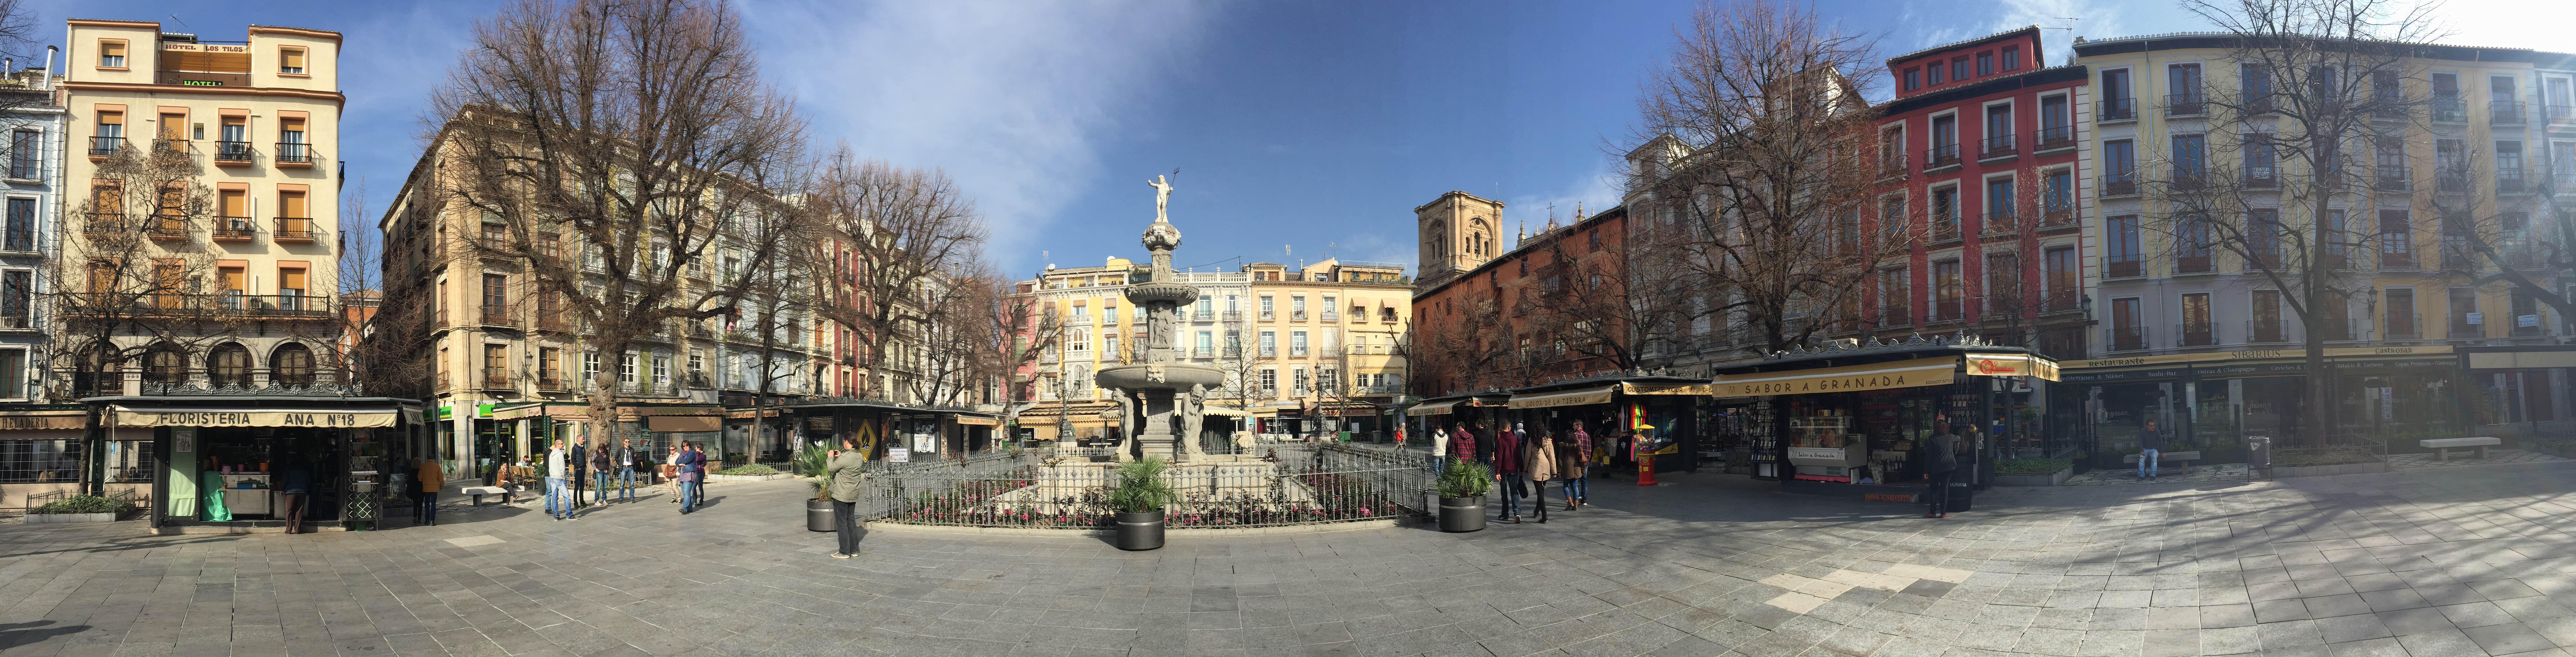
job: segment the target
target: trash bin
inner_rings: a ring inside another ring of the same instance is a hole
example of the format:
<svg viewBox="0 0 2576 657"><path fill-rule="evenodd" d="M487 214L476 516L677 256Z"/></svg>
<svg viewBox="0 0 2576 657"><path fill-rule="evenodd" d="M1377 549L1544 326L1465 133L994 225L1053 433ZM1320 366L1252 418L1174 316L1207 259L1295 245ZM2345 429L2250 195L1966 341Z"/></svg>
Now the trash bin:
<svg viewBox="0 0 2576 657"><path fill-rule="evenodd" d="M2246 456L2248 467L2255 469L2267 469L2273 466L2270 453L2273 438L2264 436L2247 436L2246 440L2247 456Z"/></svg>

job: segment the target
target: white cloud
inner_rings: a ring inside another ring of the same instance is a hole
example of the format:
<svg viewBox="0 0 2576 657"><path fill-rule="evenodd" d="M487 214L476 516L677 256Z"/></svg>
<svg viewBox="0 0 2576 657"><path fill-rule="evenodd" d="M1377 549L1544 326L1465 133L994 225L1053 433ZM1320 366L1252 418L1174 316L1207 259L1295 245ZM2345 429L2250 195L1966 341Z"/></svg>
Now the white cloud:
<svg viewBox="0 0 2576 657"><path fill-rule="evenodd" d="M1621 198L1616 177L1606 162L1599 164L1555 189L1503 199L1505 205L1500 229L1516 237L1524 226L1533 234L1542 231L1550 221L1552 215L1559 224L1570 223L1578 209L1590 216L1619 205ZM1513 243L1507 240L1504 248L1513 248Z"/></svg>
<svg viewBox="0 0 2576 657"><path fill-rule="evenodd" d="M907 166L944 168L972 195L991 222L994 254L1035 253L1037 236L1068 199L1095 185L1105 134L1151 130L1136 118L1165 88L1178 62L1193 51L1216 6L1190 3L879 3L859 6L817 1L760 6L745 11L772 76L796 96L822 148L835 139L847 140L859 155Z"/></svg>

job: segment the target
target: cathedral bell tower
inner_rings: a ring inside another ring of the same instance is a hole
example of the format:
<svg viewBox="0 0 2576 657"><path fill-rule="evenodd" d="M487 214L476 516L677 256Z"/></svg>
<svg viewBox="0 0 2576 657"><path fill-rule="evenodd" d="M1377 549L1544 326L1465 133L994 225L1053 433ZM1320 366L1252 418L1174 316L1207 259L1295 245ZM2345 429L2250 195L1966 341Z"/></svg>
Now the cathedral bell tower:
<svg viewBox="0 0 2576 657"><path fill-rule="evenodd" d="M1420 244L1420 284L1434 284L1473 269L1497 256L1500 252L1499 218L1504 204L1460 191L1449 191L1431 202L1415 208Z"/></svg>

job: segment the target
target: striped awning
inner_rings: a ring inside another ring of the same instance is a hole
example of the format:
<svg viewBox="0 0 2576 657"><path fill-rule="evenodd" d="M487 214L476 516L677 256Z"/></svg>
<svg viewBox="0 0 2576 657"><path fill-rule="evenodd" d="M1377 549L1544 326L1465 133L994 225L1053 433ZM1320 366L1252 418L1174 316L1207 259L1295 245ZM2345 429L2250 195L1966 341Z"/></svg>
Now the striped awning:
<svg viewBox="0 0 2576 657"><path fill-rule="evenodd" d="M1607 403L1618 388L1615 384L1595 387L1555 392L1528 394L1514 394L1507 405L1515 409L1559 407L1603 403Z"/></svg>

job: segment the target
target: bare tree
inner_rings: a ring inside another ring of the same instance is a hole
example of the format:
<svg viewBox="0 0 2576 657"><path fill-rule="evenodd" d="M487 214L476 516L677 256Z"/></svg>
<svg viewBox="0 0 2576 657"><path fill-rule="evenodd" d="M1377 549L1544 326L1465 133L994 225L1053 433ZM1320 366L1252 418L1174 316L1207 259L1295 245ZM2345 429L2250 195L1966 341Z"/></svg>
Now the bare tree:
<svg viewBox="0 0 2576 657"><path fill-rule="evenodd" d="M2576 256L2567 246L2576 243L2576 210L2557 195L2576 190L2576 173L2569 163L2553 157L2543 160L2522 152L2491 154L2457 140L2437 146L2434 193L2429 202L2440 224L2442 269L2475 287L2502 284L2515 294L2555 309L2561 317L2576 318L2576 300L2556 286L2562 273L2576 269ZM2522 313L2507 313L2508 318L2519 318Z"/></svg>
<svg viewBox="0 0 2576 657"><path fill-rule="evenodd" d="M1623 249L1617 244L1604 244L1590 250L1600 252L1586 259L1565 242L1576 238L1571 234L1558 238L1537 253L1524 256L1544 263L1531 271L1538 281L1520 288L1512 308L1527 332L1545 343L1544 367L1569 368L1576 359L1592 359L1613 369L1629 370L1640 365L1643 353L1653 341L1671 336L1679 310L1688 297L1654 295L1650 298L1628 295L1631 278L1626 271ZM1672 282L1674 277L1644 276L1646 284Z"/></svg>
<svg viewBox="0 0 2576 657"><path fill-rule="evenodd" d="M1007 429L1016 428L1018 415L1034 407L1041 387L1047 385L1034 368L1043 349L1061 339L1063 324L1055 314L1042 312L1036 300L1012 288L1014 284L997 278L986 283L994 300L977 326L985 361L982 368L1003 383L1002 402L1007 405L1001 425Z"/></svg>
<svg viewBox="0 0 2576 657"><path fill-rule="evenodd" d="M1679 32L1676 47L1643 89L1630 157L1630 285L1642 289L1719 291L1713 304L1647 308L1670 325L1710 316L1740 318L1740 345L1766 353L1809 342L1861 318L1847 316L1882 257L1900 252L1910 218L1889 216L1877 231L1858 223L1858 209L1877 191L1874 167L1863 157L1873 118L1863 98L1872 76L1854 76L1870 68L1871 40L1826 24L1814 9L1772 0L1738 0L1721 5L1703 5Z"/></svg>
<svg viewBox="0 0 2576 657"><path fill-rule="evenodd" d="M2237 66L2238 85L2208 89L2199 98L2213 128L2207 137L2177 136L2154 164L2167 169L2160 178L2110 170L2109 184L2128 184L2165 209L2145 230L2166 234L2178 267L2198 267L2217 251L2243 261L2247 277L2278 290L2282 303L2304 326L2306 386L2302 439L2320 445L2330 430L2325 342L2352 338L2346 307L2352 295L2368 286L2358 256L2376 250L2382 268L2415 257L2404 140L2413 121L2424 120L2425 95L2406 92L2415 44L2439 39L2427 4L2403 8L2391 0L2185 0L2183 7L2233 36L2228 60ZM2381 191L2398 201L2390 215L2348 217L2338 200L2357 213L2381 209ZM2375 157L2375 176L2361 171Z"/></svg>
<svg viewBox="0 0 2576 657"><path fill-rule="evenodd" d="M740 314L739 306L794 247L815 241L801 210L776 194L800 189L802 125L785 98L761 80L759 64L732 5L702 0L523 0L476 26L474 43L434 99L435 144L446 144L438 186L451 206L482 215L483 235L453 242L468 252L528 263L538 306L571 312L585 329L588 345L612 359L672 324ZM615 371L605 368L593 376L590 418L613 418ZM609 438L607 421L590 422L593 440Z"/></svg>
<svg viewBox="0 0 2576 657"><path fill-rule="evenodd" d="M1521 334L1507 316L1499 289L1489 298L1463 298L1451 310L1426 318L1418 313L1408 330L1412 333L1408 364L1414 372L1407 384L1423 397L1436 397L1451 393L1521 385L1531 379L1518 346ZM1453 285L1469 285L1471 281L1460 281Z"/></svg>
<svg viewBox="0 0 2576 657"><path fill-rule="evenodd" d="M942 277L967 270L978 257L986 234L973 204L942 171L903 169L880 161L860 161L844 146L829 159L820 174L814 207L836 238L836 252L816 264L828 264L846 284L821 286L839 296L819 304L822 318L854 333L862 347L854 357L864 372L879 373L894 365L918 365L917 350L934 314L948 312L961 291L947 286ZM907 378L920 372L905 370Z"/></svg>

